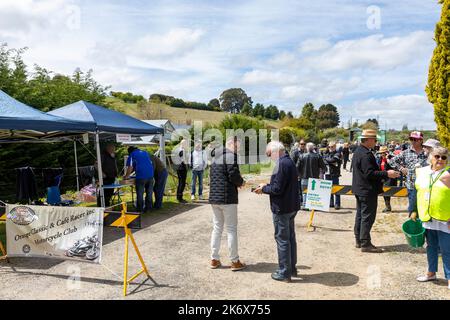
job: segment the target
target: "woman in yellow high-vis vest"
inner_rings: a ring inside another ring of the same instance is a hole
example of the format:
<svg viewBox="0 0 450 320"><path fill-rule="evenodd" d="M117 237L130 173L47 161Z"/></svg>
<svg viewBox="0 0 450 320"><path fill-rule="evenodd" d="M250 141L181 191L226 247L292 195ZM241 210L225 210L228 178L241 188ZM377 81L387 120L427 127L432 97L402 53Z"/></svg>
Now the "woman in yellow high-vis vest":
<svg viewBox="0 0 450 320"><path fill-rule="evenodd" d="M438 267L438 256L440 251L443 260L445 277L448 281L448 287L450 290L450 168L448 165L448 150L441 147L435 147L429 156L429 161L431 165L423 168L418 168L416 177L415 186L417 190L417 211L420 219L423 223L423 226L426 230L428 269L428 273L417 278L419 282L433 281L437 279L436 274ZM414 214L410 217L415 220L418 215Z"/></svg>

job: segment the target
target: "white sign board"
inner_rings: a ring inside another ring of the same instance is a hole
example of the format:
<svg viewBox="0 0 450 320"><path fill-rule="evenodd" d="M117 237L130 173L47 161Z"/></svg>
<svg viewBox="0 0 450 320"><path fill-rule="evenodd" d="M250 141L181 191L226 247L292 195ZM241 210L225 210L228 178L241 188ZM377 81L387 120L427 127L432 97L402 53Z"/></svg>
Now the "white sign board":
<svg viewBox="0 0 450 320"><path fill-rule="evenodd" d="M332 188L332 181L317 179L309 178L308 183L308 187L307 194L306 203L305 207L312 210L329 211L330 209L330 200Z"/></svg>
<svg viewBox="0 0 450 320"><path fill-rule="evenodd" d="M117 143L132 142L131 135L129 134L116 134L116 141Z"/></svg>
<svg viewBox="0 0 450 320"><path fill-rule="evenodd" d="M100 264L103 233L103 222L104 208L66 207L38 206L13 205L7 205L6 210L7 216L6 225L8 257L41 257L87 261Z"/></svg>

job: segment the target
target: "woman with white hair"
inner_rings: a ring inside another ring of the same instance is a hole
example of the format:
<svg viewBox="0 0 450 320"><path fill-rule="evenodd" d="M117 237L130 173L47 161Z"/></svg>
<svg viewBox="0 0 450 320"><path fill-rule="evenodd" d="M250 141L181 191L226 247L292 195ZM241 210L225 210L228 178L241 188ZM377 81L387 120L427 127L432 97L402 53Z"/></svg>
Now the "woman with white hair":
<svg viewBox="0 0 450 320"><path fill-rule="evenodd" d="M418 282L424 282L436 280L436 273L438 269L438 259L439 251L441 251L445 277L448 281L448 287L450 290L450 185L448 159L448 150L442 147L436 147L431 151L428 161L431 165L416 170L417 174L415 184L417 191L417 211L420 219L426 231L428 270L427 274L417 277ZM418 215L414 212L411 217L415 220Z"/></svg>

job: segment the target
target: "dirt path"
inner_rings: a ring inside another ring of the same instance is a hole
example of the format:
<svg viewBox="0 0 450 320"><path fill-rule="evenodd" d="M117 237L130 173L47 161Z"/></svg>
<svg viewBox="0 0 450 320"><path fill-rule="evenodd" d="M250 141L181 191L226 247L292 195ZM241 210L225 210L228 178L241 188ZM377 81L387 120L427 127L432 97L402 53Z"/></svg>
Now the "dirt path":
<svg viewBox="0 0 450 320"><path fill-rule="evenodd" d="M426 256L423 249L414 251L408 247L400 230L401 223L406 220L406 213L398 211L405 207L404 200L397 199L393 200L394 213L387 215L380 212L373 233L373 242L387 251L382 254L364 254L354 248L353 232L354 208L354 197L343 197L343 210L327 213L317 213L314 223L318 228L315 232L306 232L305 226L310 213L301 212L296 220L297 227L299 271L302 279L296 279L289 284L272 281L269 274L277 268L277 258L268 196L256 196L245 189L240 195L239 216L239 245L241 258L249 266L247 270L234 273L225 267L230 264L227 258L226 241L222 242L224 268L213 270L208 269L211 225L211 208L206 204L187 206L187 211L159 216L148 217L144 223L148 226L134 234L157 286L150 281L139 287L131 285L130 290L136 290L126 299L399 299L450 299L450 293L444 280L434 283L418 284L415 280L416 275L426 270ZM117 229L106 229L105 236L107 244L103 247L103 266L80 263L39 259L14 259L10 265L0 261L0 276L2 283L0 290L0 299L121 299L121 285L123 240L119 238L122 232ZM130 273L138 269L136 257L131 255ZM78 282L70 281L69 276L79 271L82 279ZM345 172L344 182L349 182L349 174ZM442 278L442 263L438 275ZM379 209L384 209L381 198Z"/></svg>

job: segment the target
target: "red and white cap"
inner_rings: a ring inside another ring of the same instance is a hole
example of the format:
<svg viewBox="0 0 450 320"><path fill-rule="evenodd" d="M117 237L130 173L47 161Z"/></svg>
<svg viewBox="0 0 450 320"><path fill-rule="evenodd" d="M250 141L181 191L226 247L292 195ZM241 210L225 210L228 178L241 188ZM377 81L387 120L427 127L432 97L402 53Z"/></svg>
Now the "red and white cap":
<svg viewBox="0 0 450 320"><path fill-rule="evenodd" d="M409 136L409 138L422 139L423 139L423 135L422 132L418 131L412 131Z"/></svg>

